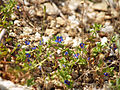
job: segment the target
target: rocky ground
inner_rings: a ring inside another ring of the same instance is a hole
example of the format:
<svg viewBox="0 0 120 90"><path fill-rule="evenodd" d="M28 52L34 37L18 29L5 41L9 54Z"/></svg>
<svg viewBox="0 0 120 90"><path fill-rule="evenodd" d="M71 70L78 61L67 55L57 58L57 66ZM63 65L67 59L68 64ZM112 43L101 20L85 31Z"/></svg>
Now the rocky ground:
<svg viewBox="0 0 120 90"><path fill-rule="evenodd" d="M95 23L103 25L100 32L97 34L100 34L96 38L96 42L100 40L103 44L106 42L110 39L112 35L120 35L120 21L119 23L120 17L119 19L120 11L120 0L115 2L111 2L114 0L15 0L18 2L16 8L18 8L15 12L15 13L11 15L11 18L14 22L14 26L10 31L8 35L14 39L14 43L16 42L21 44L23 49L28 47L24 43L26 40L32 42L29 46L37 46L40 40L43 38L45 42L46 42L55 35L59 35L63 36L64 42L67 45L73 47L79 46L81 42L84 42L88 40L89 34L90 36L89 31L92 25ZM5 85L1 78L0 83L1 87L5 88L0 90L29 90L31 89L29 88L20 86L20 89L18 85L16 89L14 84L11 84ZM86 90L96 90L96 87L93 85L88 85L82 89ZM46 82L47 88L49 88L49 90L52 90L52 85L47 85L50 83ZM109 90L108 86L102 85L104 86L103 90ZM79 88L75 89L76 90L82 90L80 86ZM4 82L9 83L9 80ZM38 89L34 89L37 90L41 90L39 87ZM40 77L41 82L39 82L43 84L41 79ZM76 83L78 84L78 86L82 84ZM76 77L77 74L73 75ZM54 89L57 90L61 90L59 89Z"/></svg>

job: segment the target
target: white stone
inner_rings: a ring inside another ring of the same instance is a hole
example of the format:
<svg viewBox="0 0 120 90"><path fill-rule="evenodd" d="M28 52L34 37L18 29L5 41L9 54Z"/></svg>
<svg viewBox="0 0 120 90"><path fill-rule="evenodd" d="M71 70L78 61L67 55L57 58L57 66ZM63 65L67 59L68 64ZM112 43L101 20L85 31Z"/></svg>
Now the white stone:
<svg viewBox="0 0 120 90"><path fill-rule="evenodd" d="M119 16L119 12L114 9L111 10L111 15L112 13L114 17L118 17Z"/></svg>
<svg viewBox="0 0 120 90"><path fill-rule="evenodd" d="M46 29L45 34L51 36L57 32L58 31L56 31L53 29Z"/></svg>
<svg viewBox="0 0 120 90"><path fill-rule="evenodd" d="M36 14L35 10L31 9L30 11L29 9L29 13L32 17L33 16Z"/></svg>
<svg viewBox="0 0 120 90"><path fill-rule="evenodd" d="M22 22L18 20L15 20L14 23L14 25L21 26L20 24Z"/></svg>
<svg viewBox="0 0 120 90"><path fill-rule="evenodd" d="M105 18L105 12L101 12L97 14L96 18L96 22L102 22Z"/></svg>
<svg viewBox="0 0 120 90"><path fill-rule="evenodd" d="M82 41L82 39L80 38L75 38L73 41L73 47L79 46Z"/></svg>
<svg viewBox="0 0 120 90"><path fill-rule="evenodd" d="M120 0L118 1L118 5L120 5Z"/></svg>
<svg viewBox="0 0 120 90"><path fill-rule="evenodd" d="M24 45L20 48L28 48L26 47L28 46Z"/></svg>
<svg viewBox="0 0 120 90"><path fill-rule="evenodd" d="M0 82L3 80L0 76Z"/></svg>
<svg viewBox="0 0 120 90"><path fill-rule="evenodd" d="M17 35L13 32L11 32L10 31L9 36L16 37Z"/></svg>
<svg viewBox="0 0 120 90"><path fill-rule="evenodd" d="M8 89L10 90L30 90L30 89L22 87L14 87L12 88Z"/></svg>
<svg viewBox="0 0 120 90"><path fill-rule="evenodd" d="M51 20L51 21L50 25L51 23L50 27L54 27L56 22L55 20Z"/></svg>
<svg viewBox="0 0 120 90"><path fill-rule="evenodd" d="M65 3L63 2L60 4L63 6L65 6Z"/></svg>
<svg viewBox="0 0 120 90"><path fill-rule="evenodd" d="M15 62L15 60L11 60L11 62Z"/></svg>
<svg viewBox="0 0 120 90"><path fill-rule="evenodd" d="M110 25L110 21L106 21L104 26L109 26Z"/></svg>
<svg viewBox="0 0 120 90"><path fill-rule="evenodd" d="M103 3L97 3L92 6L93 9L98 10L107 11L107 6L106 2L101 2Z"/></svg>
<svg viewBox="0 0 120 90"><path fill-rule="evenodd" d="M107 37L103 37L102 39L101 37L101 44L103 45L108 42L106 41L108 40Z"/></svg>
<svg viewBox="0 0 120 90"><path fill-rule="evenodd" d="M68 18L70 21L72 25L71 24L71 28L73 28L79 25L79 20L77 20L75 15L71 15L73 16L69 16Z"/></svg>
<svg viewBox="0 0 120 90"><path fill-rule="evenodd" d="M74 21L76 19L75 15L71 15L73 16L69 16L68 18L70 21Z"/></svg>
<svg viewBox="0 0 120 90"><path fill-rule="evenodd" d="M58 49L57 52L57 54L60 54L61 52L62 51Z"/></svg>
<svg viewBox="0 0 120 90"><path fill-rule="evenodd" d="M41 10L37 10L36 13L37 16L42 17L43 15L43 11Z"/></svg>
<svg viewBox="0 0 120 90"><path fill-rule="evenodd" d="M46 13L50 15L58 15L59 13L59 12L58 8L54 5L50 3L44 3L44 5L42 5L43 10L45 5L46 7Z"/></svg>
<svg viewBox="0 0 120 90"><path fill-rule="evenodd" d="M72 43L71 40L72 42L72 37L66 37L65 41L64 39L64 44L67 44L65 45L70 44Z"/></svg>
<svg viewBox="0 0 120 90"><path fill-rule="evenodd" d="M22 5L23 4L23 0L18 0L18 3L19 1Z"/></svg>
<svg viewBox="0 0 120 90"><path fill-rule="evenodd" d="M11 19L14 20L17 18L17 15L14 13L11 14Z"/></svg>
<svg viewBox="0 0 120 90"><path fill-rule="evenodd" d="M27 5L31 4L26 0L24 0L24 4Z"/></svg>
<svg viewBox="0 0 120 90"><path fill-rule="evenodd" d="M63 25L65 24L65 22L61 17L57 17L56 19L58 24Z"/></svg>
<svg viewBox="0 0 120 90"><path fill-rule="evenodd" d="M96 13L94 12L90 13L87 13L87 16L91 19L95 19Z"/></svg>
<svg viewBox="0 0 120 90"><path fill-rule="evenodd" d="M111 25L107 26L103 28L101 28L101 31L107 33L114 32L113 26L109 26Z"/></svg>
<svg viewBox="0 0 120 90"><path fill-rule="evenodd" d="M49 37L42 36L43 40L43 42L45 45L47 41L48 43Z"/></svg>
<svg viewBox="0 0 120 90"><path fill-rule="evenodd" d="M35 35L35 40L40 40L41 37L39 36L41 36L37 31Z"/></svg>
<svg viewBox="0 0 120 90"><path fill-rule="evenodd" d="M68 31L71 29L70 25L69 27L68 25L65 29Z"/></svg>
<svg viewBox="0 0 120 90"><path fill-rule="evenodd" d="M111 49L110 56L111 56L115 55L114 51Z"/></svg>
<svg viewBox="0 0 120 90"><path fill-rule="evenodd" d="M27 34L31 34L33 30L29 27L24 27L23 30L23 32Z"/></svg>
<svg viewBox="0 0 120 90"><path fill-rule="evenodd" d="M64 29L62 33L61 31L61 35L63 36L63 39L68 37L70 36L66 33L64 33Z"/></svg>
<svg viewBox="0 0 120 90"><path fill-rule="evenodd" d="M5 80L1 82L0 81L0 85L7 86L7 88L10 88L15 86L13 82Z"/></svg>
<svg viewBox="0 0 120 90"><path fill-rule="evenodd" d="M69 9L73 10L73 11L77 9L80 4L80 1L82 0L70 0L69 5L68 4Z"/></svg>
<svg viewBox="0 0 120 90"><path fill-rule="evenodd" d="M60 81L54 80L51 81L55 84L55 85L60 86L62 87L63 85Z"/></svg>

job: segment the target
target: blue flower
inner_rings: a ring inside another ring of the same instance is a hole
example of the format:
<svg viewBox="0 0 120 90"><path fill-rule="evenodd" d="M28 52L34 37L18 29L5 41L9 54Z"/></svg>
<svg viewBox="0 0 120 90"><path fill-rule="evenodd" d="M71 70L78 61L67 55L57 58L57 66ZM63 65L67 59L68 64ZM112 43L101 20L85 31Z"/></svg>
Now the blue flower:
<svg viewBox="0 0 120 90"><path fill-rule="evenodd" d="M21 6L17 6L17 9L21 8L19 7Z"/></svg>
<svg viewBox="0 0 120 90"><path fill-rule="evenodd" d="M52 57L52 55L48 55L51 57Z"/></svg>
<svg viewBox="0 0 120 90"><path fill-rule="evenodd" d="M60 43L63 41L63 37L61 36L57 36L57 40L56 38L55 42Z"/></svg>
<svg viewBox="0 0 120 90"><path fill-rule="evenodd" d="M84 48L85 44L84 43L80 43L80 47L83 48Z"/></svg>
<svg viewBox="0 0 120 90"><path fill-rule="evenodd" d="M113 44L113 49L116 50L117 48L116 44Z"/></svg>
<svg viewBox="0 0 120 90"><path fill-rule="evenodd" d="M62 65L63 67L67 67L63 64Z"/></svg>
<svg viewBox="0 0 120 90"><path fill-rule="evenodd" d="M26 57L28 57L28 58L32 56L28 53L26 53Z"/></svg>
<svg viewBox="0 0 120 90"><path fill-rule="evenodd" d="M29 66L33 65L31 64L30 62Z"/></svg>
<svg viewBox="0 0 120 90"><path fill-rule="evenodd" d="M107 60L110 62L111 62L111 60Z"/></svg>
<svg viewBox="0 0 120 90"><path fill-rule="evenodd" d="M78 60L79 53L78 53L73 56L76 57Z"/></svg>
<svg viewBox="0 0 120 90"><path fill-rule="evenodd" d="M31 43L29 41L25 41L25 44L28 45Z"/></svg>
<svg viewBox="0 0 120 90"><path fill-rule="evenodd" d="M64 82L65 84L70 85L70 81L66 80Z"/></svg>
<svg viewBox="0 0 120 90"><path fill-rule="evenodd" d="M41 41L40 39L39 45L42 45L44 41L44 40Z"/></svg>
<svg viewBox="0 0 120 90"><path fill-rule="evenodd" d="M66 50L65 55L68 55L68 51L67 52Z"/></svg>
<svg viewBox="0 0 120 90"><path fill-rule="evenodd" d="M38 68L41 70L41 66L39 64Z"/></svg>
<svg viewBox="0 0 120 90"><path fill-rule="evenodd" d="M36 49L36 46L31 48L34 50Z"/></svg>
<svg viewBox="0 0 120 90"><path fill-rule="evenodd" d="M87 60L90 60L90 57L88 57Z"/></svg>
<svg viewBox="0 0 120 90"><path fill-rule="evenodd" d="M42 45L42 42L40 40L39 45Z"/></svg>
<svg viewBox="0 0 120 90"><path fill-rule="evenodd" d="M27 59L28 62L30 62L30 59Z"/></svg>
<svg viewBox="0 0 120 90"><path fill-rule="evenodd" d="M20 47L20 44L18 44L17 47Z"/></svg>
<svg viewBox="0 0 120 90"><path fill-rule="evenodd" d="M106 72L103 74L106 76L108 76L108 73Z"/></svg>
<svg viewBox="0 0 120 90"><path fill-rule="evenodd" d="M77 62L74 63L77 64Z"/></svg>

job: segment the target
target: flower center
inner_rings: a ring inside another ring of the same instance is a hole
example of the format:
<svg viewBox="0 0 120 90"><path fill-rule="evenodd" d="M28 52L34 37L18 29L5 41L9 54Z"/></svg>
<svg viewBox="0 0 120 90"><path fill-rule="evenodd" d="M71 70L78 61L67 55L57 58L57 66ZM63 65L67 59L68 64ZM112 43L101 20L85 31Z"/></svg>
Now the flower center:
<svg viewBox="0 0 120 90"><path fill-rule="evenodd" d="M58 39L58 41L61 41L61 39Z"/></svg>
<svg viewBox="0 0 120 90"><path fill-rule="evenodd" d="M81 47L83 47L83 44L81 44Z"/></svg>

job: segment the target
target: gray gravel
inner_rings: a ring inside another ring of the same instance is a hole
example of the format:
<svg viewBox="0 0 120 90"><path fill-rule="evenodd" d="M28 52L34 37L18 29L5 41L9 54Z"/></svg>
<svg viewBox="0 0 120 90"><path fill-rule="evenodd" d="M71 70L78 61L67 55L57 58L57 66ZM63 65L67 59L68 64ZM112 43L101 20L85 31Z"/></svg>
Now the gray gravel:
<svg viewBox="0 0 120 90"><path fill-rule="evenodd" d="M0 90L32 90L32 88L31 87L23 86L16 84L15 84L12 82L7 80L3 80L0 76Z"/></svg>

